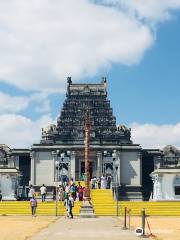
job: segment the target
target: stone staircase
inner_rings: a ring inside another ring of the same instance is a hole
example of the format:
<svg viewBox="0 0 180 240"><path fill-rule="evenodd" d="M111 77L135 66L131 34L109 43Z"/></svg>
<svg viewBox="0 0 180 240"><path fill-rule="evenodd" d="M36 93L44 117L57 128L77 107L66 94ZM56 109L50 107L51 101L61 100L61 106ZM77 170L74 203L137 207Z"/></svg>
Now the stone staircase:
<svg viewBox="0 0 180 240"><path fill-rule="evenodd" d="M126 207L128 211L130 208L130 212L132 216L140 216L142 208L145 208L146 215L153 216L180 216L180 201L162 201L158 202L134 201L119 201L118 204L119 208L118 209L118 214L123 217L125 207ZM98 189L96 190L91 190L91 200L96 216L116 216L116 202L113 200L112 191L108 189Z"/></svg>
<svg viewBox="0 0 180 240"><path fill-rule="evenodd" d="M116 214L116 207L114 199L113 201L112 190L108 189L94 189L96 190L91 190L91 202L93 206L96 216L115 216Z"/></svg>
<svg viewBox="0 0 180 240"><path fill-rule="evenodd" d="M128 202L122 201L120 201L119 204L119 214L122 215L124 211L125 206L126 207L131 210L131 215L138 216L142 213L141 212L142 208L145 208L146 215L153 216L180 216L180 201L167 201L151 202L147 202L143 201L139 202L127 201Z"/></svg>
<svg viewBox="0 0 180 240"><path fill-rule="evenodd" d="M0 215L31 215L31 211L29 202L27 201L2 201L4 202L0 202ZM48 216L53 215L51 216L56 215L56 203L54 202L38 202L38 204L36 214L39 215L44 215ZM64 204L63 202L58 202L58 209L57 214L63 216L61 215L65 215L65 211ZM79 215L80 207L82 203L83 202L75 202L75 205L73 209L73 214L76 215L74 216Z"/></svg>
<svg viewBox="0 0 180 240"><path fill-rule="evenodd" d="M146 215L153 216L180 216L180 201L161 201L157 202L129 201L118 201L119 209L119 215L123 216L125 207L131 210L131 216L140 216L142 208L145 208ZM96 216L116 216L116 203L113 199L112 190L106 189L96 189L91 191L91 201L93 206L94 212ZM30 205L28 201L2 201L0 204L0 215L31 215ZM52 201L46 202L38 202L37 215L41 215L52 216L56 214L56 203ZM81 206L83 202L75 202L75 205L73 209L73 213L75 216L79 216ZM58 202L58 215L61 216L65 215L65 210L63 202Z"/></svg>

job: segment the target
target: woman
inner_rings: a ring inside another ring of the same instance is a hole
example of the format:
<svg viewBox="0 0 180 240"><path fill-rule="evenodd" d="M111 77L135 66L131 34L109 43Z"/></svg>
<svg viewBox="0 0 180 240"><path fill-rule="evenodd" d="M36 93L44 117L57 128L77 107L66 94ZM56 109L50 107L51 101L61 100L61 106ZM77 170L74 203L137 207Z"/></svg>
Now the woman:
<svg viewBox="0 0 180 240"><path fill-rule="evenodd" d="M77 189L79 201L83 201L83 188L80 183L79 181L78 184Z"/></svg>

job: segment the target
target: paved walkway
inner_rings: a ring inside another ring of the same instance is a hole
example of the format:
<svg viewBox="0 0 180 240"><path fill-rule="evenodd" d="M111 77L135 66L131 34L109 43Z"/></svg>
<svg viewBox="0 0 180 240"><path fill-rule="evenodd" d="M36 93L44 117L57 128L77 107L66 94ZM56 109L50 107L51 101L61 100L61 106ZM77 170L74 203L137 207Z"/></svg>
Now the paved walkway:
<svg viewBox="0 0 180 240"><path fill-rule="evenodd" d="M54 223L49 225L49 227L41 231L33 237L32 236L32 240L60 240L58 239L65 240L69 239L74 240L93 240L99 239L106 240L118 240L122 239L129 240L136 240L138 239L135 235L133 231L125 230L120 229L122 225L121 225L117 218L109 217L102 217L91 219L73 218L75 219L66 219L62 217L61 217Z"/></svg>

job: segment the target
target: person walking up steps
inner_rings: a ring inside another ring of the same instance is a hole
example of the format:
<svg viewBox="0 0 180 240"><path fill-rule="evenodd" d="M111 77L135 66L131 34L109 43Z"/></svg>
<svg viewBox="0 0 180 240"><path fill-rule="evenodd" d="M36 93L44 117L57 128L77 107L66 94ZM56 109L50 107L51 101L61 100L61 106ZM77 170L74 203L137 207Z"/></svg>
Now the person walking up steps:
<svg viewBox="0 0 180 240"><path fill-rule="evenodd" d="M74 206L74 200L71 194L69 197L68 203L69 211L69 218L73 218L73 215L72 210Z"/></svg>
<svg viewBox="0 0 180 240"><path fill-rule="evenodd" d="M37 200L35 198L34 194L30 200L30 205L33 218L34 217L36 216Z"/></svg>
<svg viewBox="0 0 180 240"><path fill-rule="evenodd" d="M64 203L65 208L66 212L66 216L64 217L69 217L69 198L68 194L65 194Z"/></svg>

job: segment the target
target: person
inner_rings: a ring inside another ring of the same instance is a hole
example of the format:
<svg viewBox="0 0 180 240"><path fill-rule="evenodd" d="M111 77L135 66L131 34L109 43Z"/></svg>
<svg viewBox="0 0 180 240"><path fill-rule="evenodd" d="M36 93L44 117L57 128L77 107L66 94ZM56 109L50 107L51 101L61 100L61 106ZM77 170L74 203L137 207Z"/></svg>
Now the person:
<svg viewBox="0 0 180 240"><path fill-rule="evenodd" d="M21 194L21 198L19 198L23 201L27 200L26 199L26 190L24 185L22 188Z"/></svg>
<svg viewBox="0 0 180 240"><path fill-rule="evenodd" d="M70 191L70 187L68 183L66 183L65 190L65 196L67 196L68 195Z"/></svg>
<svg viewBox="0 0 180 240"><path fill-rule="evenodd" d="M105 175L102 175L101 180L101 189L106 189L106 180L104 176Z"/></svg>
<svg viewBox="0 0 180 240"><path fill-rule="evenodd" d="M32 185L29 186L28 196L29 200L35 195L35 191Z"/></svg>
<svg viewBox="0 0 180 240"><path fill-rule="evenodd" d="M35 215L36 217L37 200L35 198L34 194L30 200L30 205L33 218Z"/></svg>
<svg viewBox="0 0 180 240"><path fill-rule="evenodd" d="M95 176L91 179L91 188L94 189L95 189L96 182L97 180Z"/></svg>
<svg viewBox="0 0 180 240"><path fill-rule="evenodd" d="M64 200L64 204L66 211L66 217L69 217L69 198L68 194L66 195L65 196Z"/></svg>
<svg viewBox="0 0 180 240"><path fill-rule="evenodd" d="M2 201L2 193L0 189L0 201Z"/></svg>
<svg viewBox="0 0 180 240"><path fill-rule="evenodd" d="M74 181L72 177L70 181L70 185L71 187L74 183Z"/></svg>
<svg viewBox="0 0 180 240"><path fill-rule="evenodd" d="M94 189L94 183L93 185L94 182L92 177L90 182L91 186L91 189Z"/></svg>
<svg viewBox="0 0 180 240"><path fill-rule="evenodd" d="M64 192L63 187L64 186L60 185L58 191L59 202L60 201L64 201Z"/></svg>
<svg viewBox="0 0 180 240"><path fill-rule="evenodd" d="M76 188L74 182L71 186L71 194L74 201L76 200Z"/></svg>
<svg viewBox="0 0 180 240"><path fill-rule="evenodd" d="M109 175L107 177L107 188L110 189L111 187L112 177L113 176Z"/></svg>
<svg viewBox="0 0 180 240"><path fill-rule="evenodd" d="M44 184L43 183L40 189L41 196L42 200L42 202L44 202L46 197L46 192L47 190Z"/></svg>
<svg viewBox="0 0 180 240"><path fill-rule="evenodd" d="M101 180L100 176L97 180L98 189L102 188L101 187Z"/></svg>
<svg viewBox="0 0 180 240"><path fill-rule="evenodd" d="M53 192L52 190L53 196L53 200L56 201L56 187L53 187Z"/></svg>
<svg viewBox="0 0 180 240"><path fill-rule="evenodd" d="M79 201L83 201L83 188L80 183L79 181L78 184L77 189Z"/></svg>
<svg viewBox="0 0 180 240"><path fill-rule="evenodd" d="M73 215L72 210L74 206L74 200L72 196L72 195L69 196L68 205L68 212L69 210L68 214L69 218L73 218Z"/></svg>

